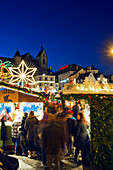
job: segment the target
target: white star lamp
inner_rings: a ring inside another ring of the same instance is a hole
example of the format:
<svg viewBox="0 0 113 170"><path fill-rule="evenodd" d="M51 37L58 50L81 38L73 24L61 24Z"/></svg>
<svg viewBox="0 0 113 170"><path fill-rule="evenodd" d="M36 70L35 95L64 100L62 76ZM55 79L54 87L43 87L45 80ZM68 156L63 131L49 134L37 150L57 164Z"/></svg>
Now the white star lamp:
<svg viewBox="0 0 113 170"><path fill-rule="evenodd" d="M36 84L35 79L33 77L34 73L36 72L37 68L28 68L27 65L26 65L24 60L22 60L22 61L18 67L11 67L9 68L11 72L12 76L12 77L9 82L10 84L17 85L19 86L19 84L22 88L27 84L31 85Z"/></svg>

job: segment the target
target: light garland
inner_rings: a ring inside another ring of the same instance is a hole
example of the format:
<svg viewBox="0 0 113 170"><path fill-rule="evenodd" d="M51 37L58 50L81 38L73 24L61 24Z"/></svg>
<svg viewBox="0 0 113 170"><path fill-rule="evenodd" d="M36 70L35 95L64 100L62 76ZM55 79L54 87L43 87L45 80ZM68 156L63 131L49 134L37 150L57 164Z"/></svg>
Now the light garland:
<svg viewBox="0 0 113 170"><path fill-rule="evenodd" d="M12 74L12 77L9 82L11 84L21 86L22 88L27 84L28 84L32 85L36 83L34 78L33 77L34 73L36 72L37 68L28 68L27 65L26 65L24 60L22 60L22 61L18 67L14 67L10 68L12 67L9 68Z"/></svg>
<svg viewBox="0 0 113 170"><path fill-rule="evenodd" d="M6 79L12 76L12 75L9 70L8 67L12 67L13 66L10 61L6 61L3 63L1 59L0 61L0 78L1 78L3 79L1 80Z"/></svg>

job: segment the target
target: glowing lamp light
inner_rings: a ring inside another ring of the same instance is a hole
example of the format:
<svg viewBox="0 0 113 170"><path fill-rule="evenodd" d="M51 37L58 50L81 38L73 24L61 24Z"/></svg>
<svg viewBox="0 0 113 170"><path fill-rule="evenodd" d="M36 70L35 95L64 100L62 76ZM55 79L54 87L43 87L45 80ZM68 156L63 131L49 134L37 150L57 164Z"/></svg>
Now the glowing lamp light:
<svg viewBox="0 0 113 170"><path fill-rule="evenodd" d="M113 53L113 49L112 48L111 53Z"/></svg>
<svg viewBox="0 0 113 170"><path fill-rule="evenodd" d="M9 82L11 84L18 85L18 87L20 83L21 85L22 89L26 84L30 84L30 85L35 83L35 79L33 77L34 73L36 72L37 68L28 68L24 60L23 59L18 67L10 67L9 69L12 75L12 77Z"/></svg>
<svg viewBox="0 0 113 170"><path fill-rule="evenodd" d="M20 78L23 79L25 78L25 74L20 74Z"/></svg>

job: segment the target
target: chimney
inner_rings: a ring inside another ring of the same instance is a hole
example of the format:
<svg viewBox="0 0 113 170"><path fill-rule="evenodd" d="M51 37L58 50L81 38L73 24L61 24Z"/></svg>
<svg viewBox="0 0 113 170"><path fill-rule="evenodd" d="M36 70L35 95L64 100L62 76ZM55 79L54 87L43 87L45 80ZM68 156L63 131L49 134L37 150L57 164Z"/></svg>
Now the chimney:
<svg viewBox="0 0 113 170"><path fill-rule="evenodd" d="M78 70L78 65L76 65L76 70Z"/></svg>
<svg viewBox="0 0 113 170"><path fill-rule="evenodd" d="M50 70L51 68L51 64L49 68Z"/></svg>

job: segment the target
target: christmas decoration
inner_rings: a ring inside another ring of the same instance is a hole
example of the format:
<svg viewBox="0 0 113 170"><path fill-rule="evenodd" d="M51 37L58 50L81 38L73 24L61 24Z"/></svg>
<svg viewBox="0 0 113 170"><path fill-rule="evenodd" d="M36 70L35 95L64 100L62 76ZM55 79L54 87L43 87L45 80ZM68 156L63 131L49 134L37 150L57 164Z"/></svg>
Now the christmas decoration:
<svg viewBox="0 0 113 170"><path fill-rule="evenodd" d="M23 88L13 85L3 82L0 82L0 88L5 88L6 86L6 89L12 90L10 89L17 91L25 93L32 94L36 96L38 97L36 98L43 97L44 101L46 98L47 94L46 94L43 92L39 93L39 92L32 91L26 88ZM39 99L39 101L40 101L40 100ZM42 101L42 100L41 99L41 101Z"/></svg>
<svg viewBox="0 0 113 170"><path fill-rule="evenodd" d="M0 66L5 66L6 68L13 67L13 66L10 61L1 62L3 61L1 59L0 61Z"/></svg>
<svg viewBox="0 0 113 170"><path fill-rule="evenodd" d="M113 92L113 85L107 83L105 84L99 84L99 83L98 81L92 82L94 81L90 80L86 77L83 83L84 84L65 84L62 90L63 94L76 93L74 94L81 93L90 93L92 94L99 93L112 94Z"/></svg>
<svg viewBox="0 0 113 170"><path fill-rule="evenodd" d="M26 84L32 85L35 84L35 80L34 80L33 76L37 69L38 68L28 68L23 59L21 63L20 63L19 67L15 67L9 68L12 74L12 78L10 79L9 83L16 85L17 85L23 88L23 86L24 88Z"/></svg>
<svg viewBox="0 0 113 170"><path fill-rule="evenodd" d="M90 166L92 169L97 169L101 170L106 169L113 169L113 143L112 145L113 137L113 95L105 94L98 94L94 93L96 94L71 94L63 95L62 93L62 101L75 99L75 101L86 100L90 106L90 116L91 126L91 130L90 134L91 134L90 154L89 158Z"/></svg>
<svg viewBox="0 0 113 170"><path fill-rule="evenodd" d="M0 62L0 79L1 77L3 82L3 79L6 79L12 76L11 72L9 71L8 67L12 67L13 66L10 61L6 61L3 63L1 59Z"/></svg>

